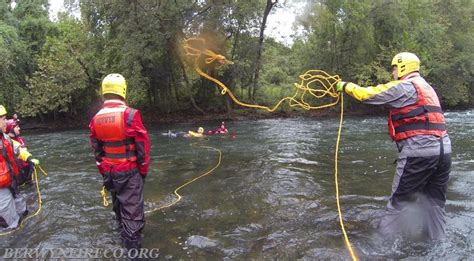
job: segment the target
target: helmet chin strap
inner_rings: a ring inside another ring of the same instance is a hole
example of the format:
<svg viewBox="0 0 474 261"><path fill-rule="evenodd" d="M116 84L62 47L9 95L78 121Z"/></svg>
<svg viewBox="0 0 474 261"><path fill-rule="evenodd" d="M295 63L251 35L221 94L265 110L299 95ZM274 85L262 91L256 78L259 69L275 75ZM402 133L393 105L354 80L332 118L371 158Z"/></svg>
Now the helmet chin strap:
<svg viewBox="0 0 474 261"><path fill-rule="evenodd" d="M395 81L399 79L398 72L398 67L397 65L393 65L392 67L392 71L391 74L394 81L395 79Z"/></svg>

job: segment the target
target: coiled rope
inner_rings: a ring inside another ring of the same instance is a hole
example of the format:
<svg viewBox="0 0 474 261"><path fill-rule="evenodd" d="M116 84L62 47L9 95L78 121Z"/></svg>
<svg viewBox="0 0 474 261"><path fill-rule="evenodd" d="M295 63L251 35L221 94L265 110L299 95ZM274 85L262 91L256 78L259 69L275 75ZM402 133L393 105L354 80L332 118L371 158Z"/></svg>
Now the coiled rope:
<svg viewBox="0 0 474 261"><path fill-rule="evenodd" d="M215 83L221 90L222 95L228 94L233 101L240 106L265 110L269 112L275 111L283 102L289 101L289 107L300 107L306 110L310 110L326 108L334 106L340 102L341 107L340 112L340 120L336 143L335 158L335 175L336 201L341 229L344 237L345 245L353 261L354 260L359 260L351 245L344 226L339 196L338 169L338 156L340 139L343 123L343 94L336 91L335 85L342 79L337 75L331 75L321 70L309 70L298 77L302 80L299 84L295 83L296 90L293 96L284 97L272 107L261 105L245 103L239 100L225 84L204 72L200 67L201 64L208 65L216 62L220 64L233 64L232 61L227 60L225 56L216 53L206 48L206 43L204 38L189 38L183 42L184 53L193 59L193 66L195 71L203 77ZM334 99L334 101L323 105L313 105L304 100L306 93L317 99L321 99L327 96ZM310 86L316 84L320 89L311 88Z"/></svg>
<svg viewBox="0 0 474 261"><path fill-rule="evenodd" d="M227 86L220 81L204 72L199 66L203 60L207 65L216 62L223 64L234 64L223 56L215 53L205 48L205 40L201 38L191 38L184 41L183 48L186 55L194 59L193 66L196 72L203 77L215 83L221 90L222 95L228 94L231 99L237 104L241 106L246 107L265 110L269 112L273 112L282 105L284 101L289 101L289 106L294 107L300 107L306 110L310 110L326 108L334 106L339 103L340 95L335 89L335 85L342 79L337 75L331 75L321 70L310 70L299 76L301 83L294 83L296 90L293 96L288 96L281 99L272 107L261 105L245 103L239 100ZM319 105L313 105L305 101L306 94L310 94L313 98L320 99L328 96L336 100L327 104ZM318 89L309 87L315 84L325 89ZM199 44L199 47L194 46Z"/></svg>
<svg viewBox="0 0 474 261"><path fill-rule="evenodd" d="M37 172L37 168L39 168L45 176L49 175L41 168L42 167L38 165L34 167L33 175L32 177L35 182L36 189L38 198L38 209L33 214L28 216L22 220L19 222L21 222L18 227L13 229L6 232L0 233L0 236L3 236L11 234L22 229L26 223L26 221L36 216L41 212L42 206L42 198L40 189L39 180Z"/></svg>

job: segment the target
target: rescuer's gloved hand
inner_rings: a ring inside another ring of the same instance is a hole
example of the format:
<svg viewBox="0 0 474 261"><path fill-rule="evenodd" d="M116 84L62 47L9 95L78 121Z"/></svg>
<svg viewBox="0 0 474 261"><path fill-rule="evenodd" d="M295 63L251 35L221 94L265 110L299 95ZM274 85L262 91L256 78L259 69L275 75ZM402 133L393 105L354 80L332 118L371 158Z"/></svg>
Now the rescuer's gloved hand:
<svg viewBox="0 0 474 261"><path fill-rule="evenodd" d="M40 164L40 161L37 159L31 159L30 162L36 166Z"/></svg>
<svg viewBox="0 0 474 261"><path fill-rule="evenodd" d="M341 81L337 83L336 86L336 91L339 92L343 92L345 87L348 83L348 82Z"/></svg>

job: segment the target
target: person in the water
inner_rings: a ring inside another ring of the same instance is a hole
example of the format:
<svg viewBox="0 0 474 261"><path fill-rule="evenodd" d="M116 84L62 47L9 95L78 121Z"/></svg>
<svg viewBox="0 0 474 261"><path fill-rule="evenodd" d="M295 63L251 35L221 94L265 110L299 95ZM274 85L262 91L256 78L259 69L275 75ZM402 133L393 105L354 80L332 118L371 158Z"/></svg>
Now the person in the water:
<svg viewBox="0 0 474 261"><path fill-rule="evenodd" d="M415 200L420 204L423 211L424 230L431 239L442 239L445 235L446 219L445 208L447 188L451 166L451 143L447 132L445 118L437 94L427 81L420 76L420 60L414 53L403 52L394 56L392 60L392 74L394 81L372 87L361 87L356 84L348 82L339 82L336 86L337 91L346 93L363 103L377 105L384 105L390 108L388 120L388 130L391 137L396 143L399 153L396 170L392 186L392 193L388 202L386 212L379 225L380 231L386 235L398 234L405 225L413 220L406 220L403 215L409 208L410 202Z"/></svg>
<svg viewBox="0 0 474 261"><path fill-rule="evenodd" d="M225 134L229 133L228 132L227 128L225 127L225 123L223 122L221 122L221 124L219 128L213 130L209 130L207 134L208 135Z"/></svg>
<svg viewBox="0 0 474 261"><path fill-rule="evenodd" d="M204 137L205 133L204 135L204 129L203 127L199 127L197 131L197 132L192 131L188 131L188 134L184 136L186 137Z"/></svg>
<svg viewBox="0 0 474 261"><path fill-rule="evenodd" d="M171 138L175 138L178 137L178 133L173 132L170 130L167 131L169 132L165 132L160 135L166 136Z"/></svg>

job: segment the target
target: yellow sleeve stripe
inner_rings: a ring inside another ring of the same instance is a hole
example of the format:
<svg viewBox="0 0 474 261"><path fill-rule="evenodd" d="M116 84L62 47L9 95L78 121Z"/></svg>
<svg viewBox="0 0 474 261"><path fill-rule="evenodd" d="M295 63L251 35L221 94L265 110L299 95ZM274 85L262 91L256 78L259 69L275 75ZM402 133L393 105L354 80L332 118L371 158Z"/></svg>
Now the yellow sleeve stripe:
<svg viewBox="0 0 474 261"><path fill-rule="evenodd" d="M19 150L19 153L18 158L24 161L28 161L27 160L31 155L27 150L27 149L21 147L21 144L14 140L12 140L15 150Z"/></svg>
<svg viewBox="0 0 474 261"><path fill-rule="evenodd" d="M400 83L400 81L391 81L391 82L384 84L380 84L376 86L365 87L361 87L356 84L352 83L348 83L346 87L345 88L346 93L350 95L356 99L360 101L363 101L368 99L376 95L384 92Z"/></svg>

